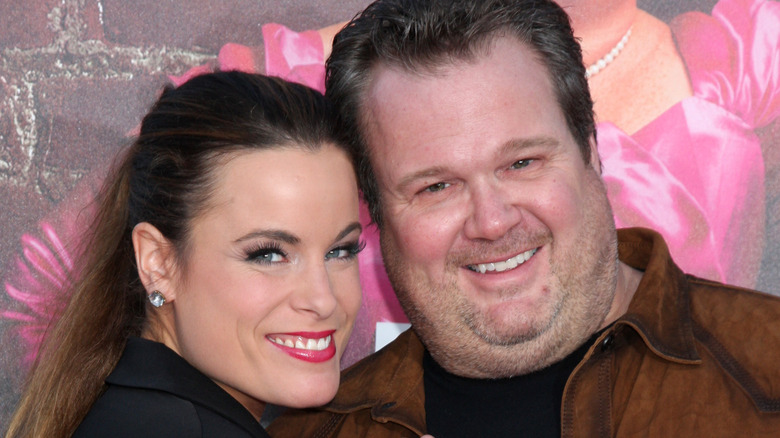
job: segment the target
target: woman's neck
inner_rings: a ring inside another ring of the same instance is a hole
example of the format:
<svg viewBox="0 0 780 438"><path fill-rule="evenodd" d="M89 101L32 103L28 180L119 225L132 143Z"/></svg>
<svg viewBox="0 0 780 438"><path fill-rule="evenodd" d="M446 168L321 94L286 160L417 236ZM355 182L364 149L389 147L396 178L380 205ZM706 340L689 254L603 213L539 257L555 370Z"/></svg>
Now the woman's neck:
<svg viewBox="0 0 780 438"><path fill-rule="evenodd" d="M613 49L634 23L638 11L636 0L557 0L557 2L570 16L575 36L580 39L583 52L583 61L586 66L593 64Z"/></svg>

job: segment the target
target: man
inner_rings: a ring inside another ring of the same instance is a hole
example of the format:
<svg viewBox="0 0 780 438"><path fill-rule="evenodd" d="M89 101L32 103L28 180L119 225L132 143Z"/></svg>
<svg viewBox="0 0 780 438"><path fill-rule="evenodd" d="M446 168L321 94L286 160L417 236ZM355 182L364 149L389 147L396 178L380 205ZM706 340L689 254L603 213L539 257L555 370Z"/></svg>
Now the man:
<svg viewBox="0 0 780 438"><path fill-rule="evenodd" d="M428 432L439 438L492 436L777 436L780 421L780 300L684 275L673 263L661 236L649 230L615 230L597 155L592 106L579 49L563 10L545 0L440 1L432 0L379 0L337 35L328 65L327 92L339 108L360 156L359 177L374 221L378 224L387 273L414 328L380 351L345 371L337 398L321 410L293 412L276 421L270 429L274 436L418 436Z"/></svg>

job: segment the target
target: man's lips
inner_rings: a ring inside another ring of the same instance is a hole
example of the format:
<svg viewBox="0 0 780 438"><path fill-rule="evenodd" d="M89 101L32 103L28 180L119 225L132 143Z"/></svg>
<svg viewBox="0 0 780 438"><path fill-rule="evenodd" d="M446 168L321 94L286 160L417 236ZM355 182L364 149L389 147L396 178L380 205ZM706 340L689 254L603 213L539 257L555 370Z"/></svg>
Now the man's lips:
<svg viewBox="0 0 780 438"><path fill-rule="evenodd" d="M319 332L306 332L286 333L270 334L265 337L283 351L294 358L310 362L322 362L327 361L334 357L336 352L335 344L332 337L334 330Z"/></svg>
<svg viewBox="0 0 780 438"><path fill-rule="evenodd" d="M490 272L505 272L516 268L527 261L537 252L538 248L535 248L521 253L502 261L491 262L487 263L471 264L467 265L467 268L472 271L483 274Z"/></svg>

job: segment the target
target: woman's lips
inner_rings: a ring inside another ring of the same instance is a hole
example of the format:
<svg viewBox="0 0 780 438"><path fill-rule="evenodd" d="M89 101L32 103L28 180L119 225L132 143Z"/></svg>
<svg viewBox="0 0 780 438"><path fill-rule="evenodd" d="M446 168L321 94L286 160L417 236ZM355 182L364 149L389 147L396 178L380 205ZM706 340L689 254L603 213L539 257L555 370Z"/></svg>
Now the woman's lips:
<svg viewBox="0 0 780 438"><path fill-rule="evenodd" d="M318 363L327 361L334 357L336 352L335 344L332 337L335 330L320 332L304 332L272 334L265 336L275 346L294 358L308 362Z"/></svg>

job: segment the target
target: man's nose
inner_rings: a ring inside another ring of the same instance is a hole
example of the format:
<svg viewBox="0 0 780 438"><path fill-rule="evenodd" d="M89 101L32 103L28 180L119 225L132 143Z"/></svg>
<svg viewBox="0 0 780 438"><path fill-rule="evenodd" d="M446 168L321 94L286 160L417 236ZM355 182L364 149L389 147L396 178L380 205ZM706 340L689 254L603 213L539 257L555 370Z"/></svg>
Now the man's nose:
<svg viewBox="0 0 780 438"><path fill-rule="evenodd" d="M471 212L465 223L464 232L467 238L472 239L497 240L503 236L521 220L520 208L513 203L511 194L506 189L501 187L500 182L480 184L470 190Z"/></svg>

